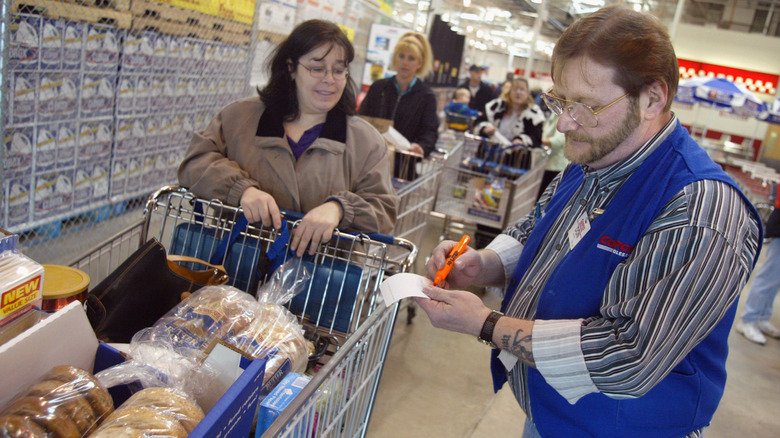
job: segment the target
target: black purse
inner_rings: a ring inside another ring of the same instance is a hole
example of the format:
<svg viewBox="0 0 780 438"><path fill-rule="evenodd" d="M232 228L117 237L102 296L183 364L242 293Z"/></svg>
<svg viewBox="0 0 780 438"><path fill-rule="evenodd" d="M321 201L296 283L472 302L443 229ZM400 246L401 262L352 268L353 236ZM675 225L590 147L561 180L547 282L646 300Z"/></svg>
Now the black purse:
<svg viewBox="0 0 780 438"><path fill-rule="evenodd" d="M165 248L156 238L152 238L132 254L113 272L90 291L85 305L88 318L99 339L108 342L116 342L129 343L133 335L141 329L152 326L156 321L190 294L203 286L225 284L229 278L224 268L218 265L214 265L193 257L167 256ZM198 264L208 267L203 270L196 270L183 266L177 263Z"/></svg>

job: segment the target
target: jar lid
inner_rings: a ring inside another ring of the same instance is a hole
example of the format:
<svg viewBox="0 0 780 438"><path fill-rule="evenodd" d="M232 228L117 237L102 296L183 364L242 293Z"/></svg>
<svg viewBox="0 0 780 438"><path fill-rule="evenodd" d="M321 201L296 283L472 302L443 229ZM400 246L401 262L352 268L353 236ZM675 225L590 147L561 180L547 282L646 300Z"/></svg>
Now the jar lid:
<svg viewBox="0 0 780 438"><path fill-rule="evenodd" d="M58 265L43 264L44 270L44 281L42 295L44 299L54 299L68 297L82 293L88 288L90 279L86 273L78 269L66 266Z"/></svg>

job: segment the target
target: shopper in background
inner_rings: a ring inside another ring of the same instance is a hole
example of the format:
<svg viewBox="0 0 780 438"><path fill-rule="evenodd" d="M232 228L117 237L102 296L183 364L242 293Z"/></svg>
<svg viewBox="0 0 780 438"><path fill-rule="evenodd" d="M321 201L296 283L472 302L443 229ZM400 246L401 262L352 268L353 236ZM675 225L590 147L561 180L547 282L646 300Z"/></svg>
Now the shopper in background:
<svg viewBox="0 0 780 438"><path fill-rule="evenodd" d="M773 210L766 222L764 237L770 238L768 245L764 247L766 254L763 264L757 271L744 303L744 311L736 327L736 331L752 342L762 345L766 343L765 335L776 338L780 338L780 330L769 321L772 315L774 301L780 287L780 185L778 185Z"/></svg>
<svg viewBox="0 0 780 438"><path fill-rule="evenodd" d="M486 106L484 114L477 119L474 130L476 134L485 137L491 137L497 132L513 144L521 144L528 147L541 147L542 128L545 118L541 110L533 101L529 91L528 82L525 78L515 77L509 92L505 92L499 97L489 102Z"/></svg>
<svg viewBox="0 0 780 438"><path fill-rule="evenodd" d="M467 89L470 91L471 97L469 103L469 107L479 112L484 113L486 104L496 97L496 93L490 85L482 80L484 68L476 64L469 67L469 77L457 87Z"/></svg>
<svg viewBox="0 0 780 438"><path fill-rule="evenodd" d="M542 179L537 196L537 201L540 199L544 191L549 184L569 163L563 152L564 148L565 138L564 134L557 129L557 124L560 116L550 111L542 127L542 145L548 147L550 151L550 155L548 159ZM546 104L542 103L546 109Z"/></svg>
<svg viewBox="0 0 780 438"><path fill-rule="evenodd" d="M411 143L411 152L427 156L434 150L438 135L439 120L437 112L437 104L435 95L430 87L420 80L431 74L433 54L429 43L423 34L416 32L409 32L402 35L395 47L390 68L396 71L396 76L375 81L370 87L360 107L360 114L372 117L388 119L393 121L393 127Z"/></svg>
<svg viewBox="0 0 780 438"><path fill-rule="evenodd" d="M459 88L454 91L453 99L444 109L446 114L456 114L476 118L480 113L468 105L471 97L471 94L469 90L465 88Z"/></svg>
<svg viewBox="0 0 780 438"><path fill-rule="evenodd" d="M415 299L435 326L465 333L494 344L492 368L496 391L508 380L527 418L524 436L700 437L712 418L724 391L729 332L736 312L739 293L747 281L759 253L762 235L758 214L736 185L691 137L670 109L679 79L678 64L668 33L656 18L621 5L604 8L571 24L556 43L551 60L553 88L544 96L549 107L560 116L557 126L566 136L564 155L572 162L543 195L538 207L480 251L469 249L458 259L444 286L454 290L474 284L505 287L501 313L490 310L474 293L424 286L423 291L430 299ZM434 249L426 274L432 279L456 243L447 240Z"/></svg>
<svg viewBox="0 0 780 438"><path fill-rule="evenodd" d="M313 254L319 243L330 240L334 228L386 233L392 230L397 213L398 199L392 187L385 139L366 121L355 115L355 85L347 70L355 54L353 47L341 29L333 23L320 20L310 20L302 23L278 46L269 64L270 80L258 97L241 99L223 108L204 131L195 133L178 173L180 183L202 198L215 199L241 207L249 221L279 228L281 224L280 208L305 214L293 233L290 248L300 254L307 249Z"/></svg>

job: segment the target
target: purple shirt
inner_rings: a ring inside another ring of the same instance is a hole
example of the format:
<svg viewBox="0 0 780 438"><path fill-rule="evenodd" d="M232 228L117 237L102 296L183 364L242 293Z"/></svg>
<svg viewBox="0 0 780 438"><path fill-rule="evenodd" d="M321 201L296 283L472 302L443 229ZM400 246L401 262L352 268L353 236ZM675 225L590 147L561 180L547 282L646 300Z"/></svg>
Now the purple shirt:
<svg viewBox="0 0 780 438"><path fill-rule="evenodd" d="M293 141L288 135L287 139L291 147L293 153L297 161L303 153L316 139L320 134L324 125L324 123L318 124L307 130L303 134L298 142Z"/></svg>

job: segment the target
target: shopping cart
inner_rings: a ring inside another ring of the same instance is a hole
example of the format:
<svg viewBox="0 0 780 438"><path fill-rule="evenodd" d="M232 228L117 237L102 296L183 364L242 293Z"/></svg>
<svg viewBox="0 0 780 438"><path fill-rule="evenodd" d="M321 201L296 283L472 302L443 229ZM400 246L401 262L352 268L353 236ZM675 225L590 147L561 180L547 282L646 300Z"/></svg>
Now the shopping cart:
<svg viewBox="0 0 780 438"><path fill-rule="evenodd" d="M310 412L317 419L305 424L312 436L339 436L349 430L351 436L363 435L367 427L398 309L398 303L388 307L381 301L378 286L387 275L408 271L417 255L417 247L406 239L377 236L355 235L336 232L330 242L320 245L314 257L308 260L313 280L307 290L296 298L300 298L297 309L292 301L289 305L303 325L307 335L321 350L310 361L309 370L316 374L296 401L312 408ZM97 284L110 273L143 242L152 237L161 241L170 254L194 250L198 256L217 250L226 235L235 234L231 248L241 248L240 254L228 249L220 259L232 275L230 285L244 285L244 290L251 293L265 278L256 279L258 270L253 268L279 239L282 230L247 225L241 232L233 232L242 215L240 209L197 198L185 189L177 187L164 187L150 197L142 220L69 264L90 273L92 282ZM301 427L300 412L290 412L290 407L272 426L264 436L284 436ZM407 255L403 260L391 261L388 256L389 247L406 248Z"/></svg>
<svg viewBox="0 0 780 438"><path fill-rule="evenodd" d="M466 133L460 155L455 165L446 165L443 170L434 210L445 216L445 237L453 221L464 221L499 229L503 229L529 212L534 205L549 154L546 148L529 148L500 144Z"/></svg>
<svg viewBox="0 0 780 438"><path fill-rule="evenodd" d="M449 157L448 151L436 148L427 158L423 158L418 155L406 152L395 151L395 165L393 173L393 185L400 199L396 221L392 234L397 237L407 239L419 247L431 211L433 207L437 189L443 166ZM397 259L396 255L391 255L393 259Z"/></svg>

